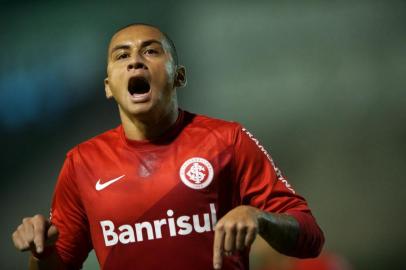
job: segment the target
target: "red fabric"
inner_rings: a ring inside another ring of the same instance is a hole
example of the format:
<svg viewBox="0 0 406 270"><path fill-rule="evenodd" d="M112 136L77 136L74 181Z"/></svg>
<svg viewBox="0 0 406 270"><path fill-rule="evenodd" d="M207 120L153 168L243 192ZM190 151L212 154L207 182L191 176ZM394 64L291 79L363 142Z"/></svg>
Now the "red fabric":
<svg viewBox="0 0 406 270"><path fill-rule="evenodd" d="M76 183L76 178L74 164L72 154L69 153L61 170L55 190L51 211L51 222L57 227L59 232L58 239L56 243L56 249L61 259L73 269L77 269L81 268L83 262L92 248L90 237L89 223L86 216L86 212L82 203L80 193Z"/></svg>
<svg viewBox="0 0 406 270"><path fill-rule="evenodd" d="M121 126L106 132L79 145L69 152L56 186L51 212L52 220L60 232L56 247L62 259L77 269L81 266L91 248L95 249L101 269L161 269L163 265L173 269L212 269L213 228L216 221L233 208L242 204L248 204L267 211L281 213L289 211L297 213L310 211L304 199L297 195L260 144L238 124L181 111L174 126L159 139L152 141L132 141L126 138ZM248 269L248 250L224 259L223 269ZM295 215L301 225L301 231L305 234L315 232L306 228L312 221ZM313 237L301 234L297 250L299 256L307 241ZM309 246L316 250L321 247Z"/></svg>
<svg viewBox="0 0 406 270"><path fill-rule="evenodd" d="M317 224L304 198L296 194L296 193L285 177L277 167L269 154L259 143L251 133L241 130L237 136L237 141L235 149L236 165L236 179L240 179L241 203L246 204L253 205L265 211L276 213L287 213L293 216L298 221L300 229L298 240L295 248L285 255L303 258L316 257L320 253L324 243L324 237L323 233Z"/></svg>
<svg viewBox="0 0 406 270"><path fill-rule="evenodd" d="M297 241L296 248L291 251L288 255L300 258L312 258L317 257L320 253L325 241L323 232L322 231L317 224L314 218L310 212L303 212L292 210L288 210L287 213L293 216L298 221L300 228L299 236Z"/></svg>

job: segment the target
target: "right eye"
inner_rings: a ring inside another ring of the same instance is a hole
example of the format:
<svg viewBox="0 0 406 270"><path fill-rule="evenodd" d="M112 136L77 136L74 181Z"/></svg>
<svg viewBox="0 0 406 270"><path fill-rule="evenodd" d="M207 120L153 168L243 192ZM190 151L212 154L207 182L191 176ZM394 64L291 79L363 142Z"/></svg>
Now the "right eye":
<svg viewBox="0 0 406 270"><path fill-rule="evenodd" d="M121 53L116 56L116 60L118 60L125 59L129 57L129 54L127 53Z"/></svg>

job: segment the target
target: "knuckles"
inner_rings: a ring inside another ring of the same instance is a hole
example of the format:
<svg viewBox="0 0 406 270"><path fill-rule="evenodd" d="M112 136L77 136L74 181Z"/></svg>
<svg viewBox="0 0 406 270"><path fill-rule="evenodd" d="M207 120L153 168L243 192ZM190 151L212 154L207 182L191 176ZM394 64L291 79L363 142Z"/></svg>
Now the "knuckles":
<svg viewBox="0 0 406 270"><path fill-rule="evenodd" d="M45 220L44 216L40 214L37 214L31 217L26 217L22 219L22 224L27 224L35 222L41 222L45 221Z"/></svg>
<svg viewBox="0 0 406 270"><path fill-rule="evenodd" d="M247 221L227 221L223 222L220 222L216 224L215 231L220 232L243 232L247 233L256 234L258 231L258 226L255 222Z"/></svg>
<svg viewBox="0 0 406 270"><path fill-rule="evenodd" d="M37 220L41 221L45 219L44 218L41 214L37 214L32 217L33 220Z"/></svg>
<svg viewBox="0 0 406 270"><path fill-rule="evenodd" d="M223 232L224 230L224 224L219 222L220 223L217 223L215 227L215 231L219 232Z"/></svg>
<svg viewBox="0 0 406 270"><path fill-rule="evenodd" d="M14 231L12 235L12 239L13 241L17 240L18 236L18 232L16 231Z"/></svg>
<svg viewBox="0 0 406 270"><path fill-rule="evenodd" d="M229 222L224 225L224 229L227 231L232 232L236 231L236 227L237 227L236 223L232 222Z"/></svg>
<svg viewBox="0 0 406 270"><path fill-rule="evenodd" d="M18 250L23 251L27 249L32 241L33 234L31 233L30 233L34 225L45 221L45 219L42 215L38 214L32 217L27 217L23 218L21 224L18 225L16 229L12 234L12 238L14 245Z"/></svg>
<svg viewBox="0 0 406 270"><path fill-rule="evenodd" d="M22 219L22 224L26 224L30 222L31 218L27 217L26 217Z"/></svg>
<svg viewBox="0 0 406 270"><path fill-rule="evenodd" d="M248 229L248 225L244 223L238 222L240 223L237 223L236 227L238 231L246 231Z"/></svg>

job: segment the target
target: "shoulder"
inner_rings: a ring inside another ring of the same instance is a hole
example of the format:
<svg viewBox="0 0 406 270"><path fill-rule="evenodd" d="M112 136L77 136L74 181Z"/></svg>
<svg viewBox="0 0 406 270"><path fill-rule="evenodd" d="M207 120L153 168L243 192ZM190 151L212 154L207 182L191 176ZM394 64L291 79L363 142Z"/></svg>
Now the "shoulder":
<svg viewBox="0 0 406 270"><path fill-rule="evenodd" d="M84 155L89 155L94 154L104 149L113 147L119 143L120 139L120 133L121 125L117 127L104 132L81 143L77 145L68 151L67 157L74 160Z"/></svg>
<svg viewBox="0 0 406 270"><path fill-rule="evenodd" d="M196 114L190 113L185 111L186 118L190 118L189 119L188 129L201 133L208 135L212 135L217 137L219 139L225 140L229 142L233 142L238 134L243 128L238 122L225 120L212 117L200 114Z"/></svg>

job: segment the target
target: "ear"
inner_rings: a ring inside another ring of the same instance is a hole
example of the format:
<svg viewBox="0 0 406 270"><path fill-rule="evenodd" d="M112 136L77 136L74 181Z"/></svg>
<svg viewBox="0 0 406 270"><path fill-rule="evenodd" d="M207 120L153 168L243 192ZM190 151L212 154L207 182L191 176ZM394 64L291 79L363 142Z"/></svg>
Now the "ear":
<svg viewBox="0 0 406 270"><path fill-rule="evenodd" d="M175 88L176 87L182 87L186 86L187 82L186 73L186 68L184 66L180 65L178 67L177 65L176 75L174 83Z"/></svg>
<svg viewBox="0 0 406 270"><path fill-rule="evenodd" d="M105 90L106 98L109 99L113 97L113 95L110 89L108 78L105 78L104 81Z"/></svg>

